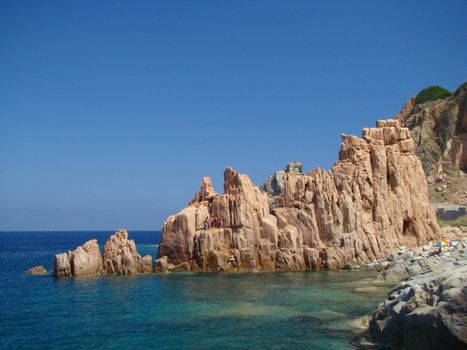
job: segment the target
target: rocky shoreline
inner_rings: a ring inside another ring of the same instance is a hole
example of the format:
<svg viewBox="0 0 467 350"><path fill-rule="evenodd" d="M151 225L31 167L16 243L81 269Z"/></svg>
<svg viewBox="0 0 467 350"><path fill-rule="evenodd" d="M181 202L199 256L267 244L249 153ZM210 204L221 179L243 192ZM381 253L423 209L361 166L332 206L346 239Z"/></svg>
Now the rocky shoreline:
<svg viewBox="0 0 467 350"><path fill-rule="evenodd" d="M467 258L467 227L444 227L442 236L444 240L429 242L425 245L413 248L400 247L392 252L385 258L370 263L348 267L348 269L366 269L376 271L380 279L385 282L398 283L389 293L387 298L374 311L372 316L364 318L361 323L365 328L364 332L355 337L355 345L359 348L386 349L467 349ZM165 273L171 271L186 271L187 266L178 266L171 264L164 258L158 259L153 267L151 256L141 257L137 252L134 241L128 239L128 233L124 230L117 230L107 241L102 255L96 240L90 240L73 251L55 255L53 273L55 277L93 275ZM33 268L27 273L37 272ZM252 269L242 269L247 272Z"/></svg>
<svg viewBox="0 0 467 350"><path fill-rule="evenodd" d="M375 269L384 281L398 283L389 293L387 299L380 304L374 311L372 316L363 320L367 327L365 331L356 338L356 346L360 348L387 349L467 349L467 227L446 227L445 232L445 240L434 242L412 249L402 247L392 253L386 258L364 266L369 269Z"/></svg>
<svg viewBox="0 0 467 350"><path fill-rule="evenodd" d="M379 120L374 128L363 129L362 137L343 135L339 159L329 172L319 168L303 174L300 162L273 175L263 190L254 185L248 177L228 167L224 173L224 195L215 191L208 176L203 178L200 190L184 209L164 222L162 236L154 266L150 256L141 257L126 230L119 230L107 240L102 254L96 240L89 241L72 251L55 256L53 272L56 277L65 276L164 273L182 271L204 272L261 271L293 271L332 270L360 268L375 269L385 281L400 282L390 293L387 300L380 304L371 317L367 333L377 347L388 349L465 349L467 343L466 324L467 264L465 231L442 233L428 199L427 183L421 163L414 152L413 141L408 129L400 126L397 120Z"/></svg>

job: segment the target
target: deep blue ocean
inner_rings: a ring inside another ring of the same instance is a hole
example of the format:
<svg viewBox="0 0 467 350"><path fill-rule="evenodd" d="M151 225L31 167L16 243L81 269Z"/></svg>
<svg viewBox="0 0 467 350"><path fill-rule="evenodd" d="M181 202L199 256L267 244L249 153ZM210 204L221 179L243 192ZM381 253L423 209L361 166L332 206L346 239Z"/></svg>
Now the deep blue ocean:
<svg viewBox="0 0 467 350"><path fill-rule="evenodd" d="M385 298L390 286L379 283L372 272L358 271L296 273L182 273L163 275L88 277L56 279L51 275L28 276L23 271L40 264L51 270L54 254L74 249L89 239L97 238L102 246L112 231L100 232L0 232L0 349L272 349L355 349L352 344L353 332L360 317L367 315ZM129 231L130 238L134 239L141 255L151 254L155 258L160 232Z"/></svg>

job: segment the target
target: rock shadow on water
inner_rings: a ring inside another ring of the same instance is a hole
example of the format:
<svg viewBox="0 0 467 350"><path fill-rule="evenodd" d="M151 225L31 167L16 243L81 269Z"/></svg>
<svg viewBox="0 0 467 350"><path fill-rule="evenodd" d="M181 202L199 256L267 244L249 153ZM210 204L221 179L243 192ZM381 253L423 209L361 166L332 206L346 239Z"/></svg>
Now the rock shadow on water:
<svg viewBox="0 0 467 350"><path fill-rule="evenodd" d="M298 316L294 316L289 318L290 322L300 324L307 324L311 326L321 326L329 324L329 321L317 317L305 315L300 315Z"/></svg>
<svg viewBox="0 0 467 350"><path fill-rule="evenodd" d="M267 305L255 303L246 303L235 303L226 308L221 305L217 305L217 310L201 313L200 316L204 318L241 318L264 317L272 319L281 318L291 318L300 316L300 312L291 308L275 305Z"/></svg>

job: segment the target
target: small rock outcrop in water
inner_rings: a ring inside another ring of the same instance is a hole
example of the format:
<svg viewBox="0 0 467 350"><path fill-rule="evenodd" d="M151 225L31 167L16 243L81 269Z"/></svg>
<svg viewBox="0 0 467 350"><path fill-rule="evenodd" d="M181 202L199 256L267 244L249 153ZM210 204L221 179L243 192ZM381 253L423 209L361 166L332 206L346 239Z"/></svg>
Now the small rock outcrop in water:
<svg viewBox="0 0 467 350"><path fill-rule="evenodd" d="M447 349L467 349L467 257L466 252L467 240L452 241L449 246L441 248L425 246L418 260L412 252L408 251L403 254L412 253L412 259L399 258L399 263L395 264L385 271L385 276L394 275L393 269L401 278L411 276L409 280L398 284L389 294L387 300L380 304L373 314L370 324L370 333L381 347L391 349ZM440 249L439 253L423 256L423 252L429 252L431 248Z"/></svg>
<svg viewBox="0 0 467 350"><path fill-rule="evenodd" d="M109 274L124 274L147 273L152 272L152 260L151 256L141 257L137 252L135 244L133 240L128 240L128 233L124 230L118 230L107 241L104 248L104 255L102 256L96 239L88 241L73 251L56 255L54 262L54 275L58 277L71 276Z"/></svg>
<svg viewBox="0 0 467 350"><path fill-rule="evenodd" d="M47 272L45 268L42 266L36 266L31 268L26 271L26 274L32 275L45 274Z"/></svg>
<svg viewBox="0 0 467 350"><path fill-rule="evenodd" d="M136 246L134 241L128 239L128 233L124 230L119 230L109 238L104 246L103 263L103 267L106 274L124 274L122 275L141 273L151 273L153 269L152 266L152 260L151 256L141 257L137 252Z"/></svg>
<svg viewBox="0 0 467 350"><path fill-rule="evenodd" d="M401 245L412 246L420 245L429 240L438 238L440 233L434 213L428 202L426 180L420 161L413 151L413 141L407 128L402 128L397 120L378 121L376 127L363 129L363 137L342 135L342 144L338 160L330 172L320 169L316 169L306 174L298 173L286 173L283 178L283 188L274 208L270 207L267 194L253 185L248 176L227 167L224 173L224 194L219 194L214 191L209 178L203 178L201 189L187 207L177 214L169 217L164 223L158 258L167 257L167 265L184 266L188 269L206 271L227 271L238 268L259 268L272 270L299 271L313 269L339 269L348 264L352 265L366 263L385 256Z"/></svg>
<svg viewBox="0 0 467 350"><path fill-rule="evenodd" d="M67 253L62 253L55 256L54 269L54 275L58 277L67 276L93 275L102 273L103 268L102 261L102 256L100 252L97 240L91 240L86 242L81 246L77 247L74 251L70 251Z"/></svg>

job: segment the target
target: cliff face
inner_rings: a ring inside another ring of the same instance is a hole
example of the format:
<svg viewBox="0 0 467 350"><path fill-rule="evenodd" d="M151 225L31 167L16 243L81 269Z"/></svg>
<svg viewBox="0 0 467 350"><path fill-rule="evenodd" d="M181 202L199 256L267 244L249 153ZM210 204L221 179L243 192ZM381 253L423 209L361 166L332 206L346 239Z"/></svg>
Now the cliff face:
<svg viewBox="0 0 467 350"><path fill-rule="evenodd" d="M237 267L248 268L255 266L271 270L299 271L313 269L341 269L347 264L358 264L382 257L401 245L414 246L439 237L439 230L434 213L428 202L426 180L420 161L413 151L413 141L407 128L402 128L397 120L377 121L377 127L364 129L362 138L343 135L339 159L333 166L330 172L320 169L316 169L306 174L291 172L283 174L283 193L275 199L274 208L270 207L267 194L255 187L247 176L228 168L224 171L224 195L214 192L209 178L203 178L201 189L185 209L165 221L157 257L175 265L183 264L187 269L206 271L228 271Z"/></svg>
<svg viewBox="0 0 467 350"><path fill-rule="evenodd" d="M395 118L408 128L414 141L416 153L422 161L423 168L429 183L429 197L432 202L450 202L467 206L467 83L463 83L454 94L447 98L417 104L414 96L404 106L400 113Z"/></svg>

